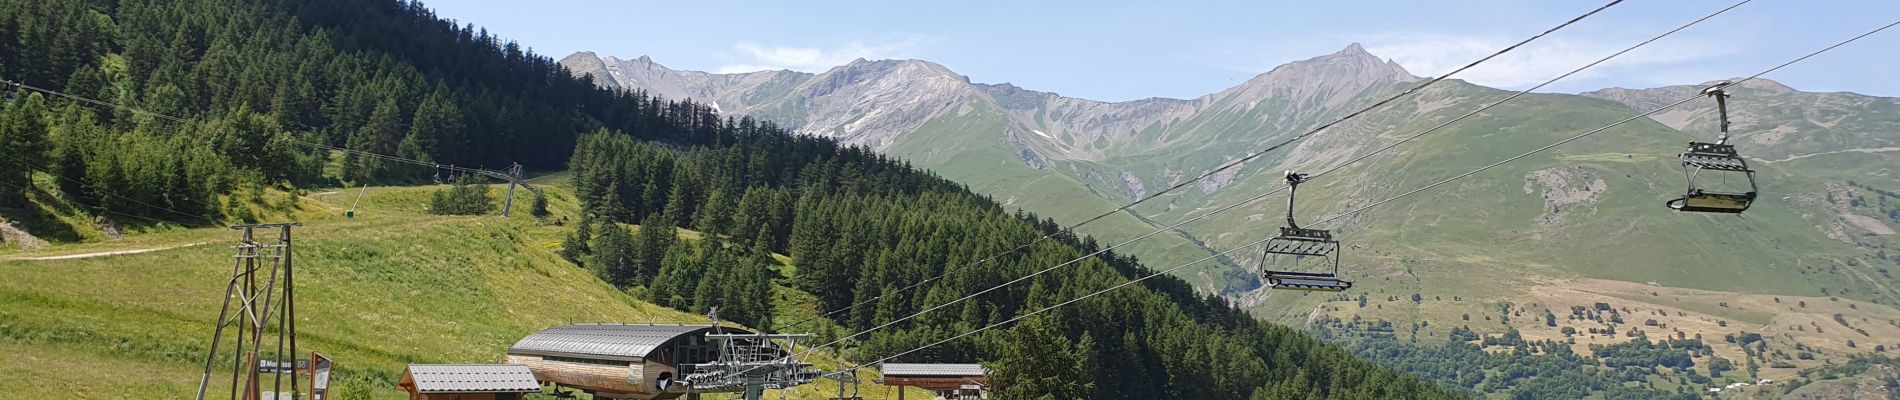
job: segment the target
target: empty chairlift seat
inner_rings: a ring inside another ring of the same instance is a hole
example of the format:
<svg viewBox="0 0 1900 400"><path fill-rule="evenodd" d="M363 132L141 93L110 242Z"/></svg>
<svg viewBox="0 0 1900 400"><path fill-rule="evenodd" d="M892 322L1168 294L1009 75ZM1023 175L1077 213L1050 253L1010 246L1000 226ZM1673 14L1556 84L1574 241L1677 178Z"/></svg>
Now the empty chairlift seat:
<svg viewBox="0 0 1900 400"><path fill-rule="evenodd" d="M1753 171L1732 145L1726 143L1729 138L1729 122L1726 111L1726 99L1729 95L1724 90L1730 83L1722 82L1705 90L1704 94L1717 99L1720 136L1716 143L1690 142L1687 150L1678 156L1688 182L1685 196L1665 202L1667 207L1676 211L1717 213L1741 213L1751 207L1757 197L1758 188ZM1746 190L1732 189L1710 189L1702 181L1711 177L1703 176L1704 172L1720 176L1733 176L1738 174L1745 178L1747 185Z"/></svg>
<svg viewBox="0 0 1900 400"><path fill-rule="evenodd" d="M1295 290L1337 292L1352 288L1352 282L1339 278L1339 259L1340 245L1327 230L1300 228L1294 219L1293 204L1298 184L1304 182L1308 175L1287 171L1286 180L1288 186L1287 226L1280 228L1279 234L1263 243L1264 249L1261 259L1262 277L1268 287L1278 290Z"/></svg>

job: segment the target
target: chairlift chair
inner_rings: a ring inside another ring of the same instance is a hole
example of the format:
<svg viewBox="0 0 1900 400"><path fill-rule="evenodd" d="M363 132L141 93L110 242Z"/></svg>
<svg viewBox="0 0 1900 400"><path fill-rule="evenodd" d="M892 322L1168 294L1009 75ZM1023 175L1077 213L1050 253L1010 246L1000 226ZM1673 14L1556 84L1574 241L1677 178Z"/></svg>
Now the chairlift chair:
<svg viewBox="0 0 1900 400"><path fill-rule="evenodd" d="M825 377L833 379L839 383L837 396L829 398L829 400L864 400L859 394L859 380L856 373L857 369L853 368L846 371L825 375ZM849 395L846 394L847 384L849 388ZM848 371L849 375L843 375Z"/></svg>
<svg viewBox="0 0 1900 400"><path fill-rule="evenodd" d="M1293 206L1298 184L1305 181L1309 175L1288 171L1285 177L1288 185L1287 226L1281 227L1278 235L1265 242L1261 263L1264 278L1268 286L1274 289L1333 292L1339 292L1351 288L1352 282L1339 278L1339 255L1340 245L1327 230L1300 228L1294 219ZM1295 265L1308 257L1321 258L1330 269L1326 272L1313 272L1273 269L1271 261L1290 258Z"/></svg>
<svg viewBox="0 0 1900 400"><path fill-rule="evenodd" d="M1666 202L1667 207L1678 211L1720 213L1741 213L1749 208L1756 198L1758 189L1753 171L1731 145L1726 143L1729 138L1729 121L1726 110L1726 99L1729 95L1723 90L1731 83L1723 82L1704 90L1703 94L1715 98L1718 106L1720 136L1715 143L1690 142L1687 150L1679 155L1688 183L1687 192L1683 197ZM1723 174L1743 174L1749 184L1747 192L1720 191L1712 190L1697 184L1697 177L1704 171L1712 171Z"/></svg>

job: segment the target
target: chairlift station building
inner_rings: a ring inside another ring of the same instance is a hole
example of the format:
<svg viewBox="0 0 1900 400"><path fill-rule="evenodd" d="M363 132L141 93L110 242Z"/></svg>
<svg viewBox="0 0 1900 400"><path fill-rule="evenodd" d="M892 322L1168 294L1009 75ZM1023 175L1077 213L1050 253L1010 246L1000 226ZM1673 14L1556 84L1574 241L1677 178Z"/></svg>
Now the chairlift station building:
<svg viewBox="0 0 1900 400"><path fill-rule="evenodd" d="M692 373L692 365L715 361L719 355L718 343L706 339L706 334L715 332L715 327L708 325L577 324L552 327L526 336L507 350L506 363L527 365L537 381L581 390L600 398L629 399L672 399L687 395L689 385L679 383L680 378ZM724 333L751 333L742 329L716 328ZM781 348L780 353L790 354Z"/></svg>

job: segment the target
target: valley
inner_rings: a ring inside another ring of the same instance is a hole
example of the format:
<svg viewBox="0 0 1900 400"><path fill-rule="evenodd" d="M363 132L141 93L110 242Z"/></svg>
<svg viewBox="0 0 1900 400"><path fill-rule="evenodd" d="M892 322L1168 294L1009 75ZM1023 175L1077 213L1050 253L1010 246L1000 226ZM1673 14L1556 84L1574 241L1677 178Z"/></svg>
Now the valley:
<svg viewBox="0 0 1900 400"><path fill-rule="evenodd" d="M1429 194L1345 218L1333 226L1350 246L1346 269L1359 283L1348 296L1271 292L1246 282L1259 254L1225 260L1219 271L1230 283L1215 286L1204 269L1190 274L1203 290L1222 290L1264 319L1301 326L1322 318L1379 320L1418 328L1418 343L1442 342L1453 327L1495 336L1514 331L1528 339L1567 341L1581 355L1592 345L1627 342L1630 335L1590 335L1589 329L1648 330L1649 337L1701 336L1721 358L1783 366L1759 370L1760 378L1779 379L1875 350L1900 312L1891 233L1900 220L1889 214L1894 154L1883 151L1893 119L1871 118L1895 100L1844 93L1808 93L1759 79L1733 90L1734 131L1758 169L1766 199L1744 218L1673 214L1659 204L1683 179L1674 159L1683 142L1714 135L1713 101L1698 101ZM1001 85L969 83L926 61L861 61L821 74L758 72L803 82L768 92L721 85L653 86L687 98L747 105L730 110L779 121L805 134L838 138L912 160L1002 199L1031 199L1004 203L1073 223L1093 214L1072 209L1111 210L1333 118L1420 79L1354 45L1338 53L1285 65L1234 88L1192 100L1154 99L1120 103L1089 102ZM1702 86L1531 95L1351 166L1342 161L1504 97L1507 92L1453 80L1281 150L1133 208L1136 226L1087 225L1077 230L1106 238L1158 229L1280 187L1280 170L1329 172L1301 196L1300 219L1309 221L1421 185L1675 100ZM1284 196L1276 196L1170 231L1195 246L1129 247L1129 252L1155 264L1255 241L1281 224ZM831 109L809 100L841 92L875 92L874 97L956 98L950 102L861 103L851 107L880 122L845 124L801 118ZM605 57L602 64L631 67L591 69L584 52L563 61L578 73L630 82L667 82L678 73L643 57L633 63ZM1571 320L1570 308L1600 303L1631 308L1625 321ZM868 65L922 66L933 77L859 72ZM1721 338L1747 333L1769 338L1753 356ZM1835 315L1865 320L1852 328L1830 329ZM817 109L786 113L777 104L798 104ZM1773 299L1810 304L1814 308L1779 306ZM1553 327L1540 318L1547 312L1564 318ZM1076 193L1090 194L1095 205L1075 201ZM1358 307L1354 292L1370 297L1368 306Z"/></svg>
<svg viewBox="0 0 1900 400"><path fill-rule="evenodd" d="M378 0L0 0L0 328L0 398L189 398L208 369L210 393L240 398L239 372L315 380L315 369L280 376L279 356L216 346L296 331L292 352L315 349L336 362L325 399L524 398L958 399L975 391L996 399L1771 398L1892 397L1900 388L1900 135L1900 99L1815 88L1814 71L1860 67L1817 61L1732 85L1688 64L1720 58L1751 72L1758 60L1725 47L1651 49L1580 78L1612 84L1519 94L1499 73L1523 74L1602 46L1602 25L1518 51L1486 38L1350 33L1261 42L1258 34L1185 36L1327 20L1165 29L1174 14L1249 7L1078 7L1052 11L1097 25L1118 15L1158 27L1098 33L1058 17L1018 25L1006 41L973 42L957 6L804 7L859 19L839 22L768 4L721 8L708 22L680 30L679 5L606 3L496 11L489 5ZM290 282L233 290L246 259L233 226L295 221L296 306L254 326L218 308L256 293L289 308ZM1677 155L1727 129L1750 175L1685 169ZM1202 87L1189 95L1100 101L1034 87L1078 79L1097 87ZM1745 214L1672 212L1662 202L1697 190L1750 193ZM1675 11L1611 2L1544 33L1589 19L1634 32ZM1507 56L1469 74L1432 78L1468 47ZM1555 11L1528 6L1464 9L1515 25ZM781 42L755 42L740 31L805 21ZM1397 5L1351 12L1355 25L1386 25ZM1301 243L1268 257L1253 245L1274 237ZM1731 96L1722 111L1701 92L1715 84ZM962 30L962 38L904 33L910 28ZM1187 72L1120 68L1179 64L1199 62ZM1619 75L1658 65L1677 67L1635 79ZM788 336L723 336L724 327ZM1208 67L1244 72L1207 80ZM799 43L838 39L835 49Z"/></svg>

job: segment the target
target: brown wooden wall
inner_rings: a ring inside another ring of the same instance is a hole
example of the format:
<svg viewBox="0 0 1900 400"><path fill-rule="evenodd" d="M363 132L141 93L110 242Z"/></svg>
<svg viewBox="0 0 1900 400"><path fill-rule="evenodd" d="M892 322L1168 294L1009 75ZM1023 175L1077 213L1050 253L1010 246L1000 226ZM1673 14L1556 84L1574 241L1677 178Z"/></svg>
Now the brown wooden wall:
<svg viewBox="0 0 1900 400"><path fill-rule="evenodd" d="M564 386L635 398L648 398L656 392L652 386L630 383L630 377L640 375L643 365L619 366L552 361L546 360L539 356L510 354L507 363L527 365L538 381L557 383Z"/></svg>

